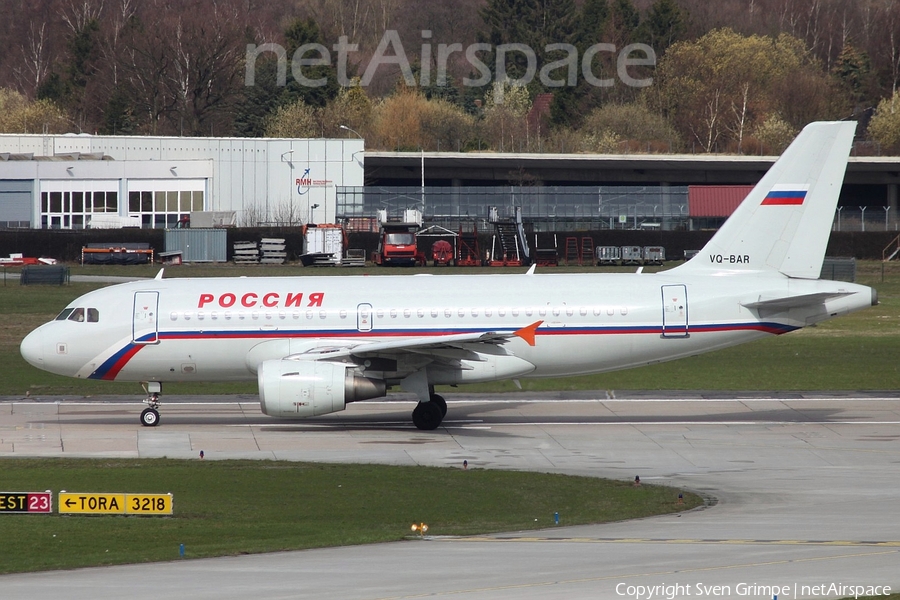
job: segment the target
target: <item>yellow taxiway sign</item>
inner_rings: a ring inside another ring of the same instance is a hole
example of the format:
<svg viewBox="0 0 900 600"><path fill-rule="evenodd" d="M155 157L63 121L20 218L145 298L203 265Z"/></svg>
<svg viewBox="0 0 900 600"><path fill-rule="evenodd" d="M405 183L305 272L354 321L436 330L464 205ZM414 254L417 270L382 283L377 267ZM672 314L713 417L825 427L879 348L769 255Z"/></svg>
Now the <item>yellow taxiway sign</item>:
<svg viewBox="0 0 900 600"><path fill-rule="evenodd" d="M73 493L61 492L58 497L59 514L118 514L141 515L173 515L173 498L171 494L135 494L113 493Z"/></svg>
<svg viewBox="0 0 900 600"><path fill-rule="evenodd" d="M171 494L128 494L126 497L126 506L125 510L126 514L163 515L173 515L173 498Z"/></svg>

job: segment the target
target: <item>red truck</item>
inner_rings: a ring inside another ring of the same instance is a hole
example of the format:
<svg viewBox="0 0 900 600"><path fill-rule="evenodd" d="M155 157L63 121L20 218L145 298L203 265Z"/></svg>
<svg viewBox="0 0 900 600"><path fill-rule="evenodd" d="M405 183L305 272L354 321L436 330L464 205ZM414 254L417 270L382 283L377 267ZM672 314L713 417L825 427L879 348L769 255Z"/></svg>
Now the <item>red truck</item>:
<svg viewBox="0 0 900 600"><path fill-rule="evenodd" d="M418 251L416 232L419 224L413 223L393 223L387 222L382 224L377 250L373 254L372 260L374 264L384 266L424 266L426 262L425 254Z"/></svg>

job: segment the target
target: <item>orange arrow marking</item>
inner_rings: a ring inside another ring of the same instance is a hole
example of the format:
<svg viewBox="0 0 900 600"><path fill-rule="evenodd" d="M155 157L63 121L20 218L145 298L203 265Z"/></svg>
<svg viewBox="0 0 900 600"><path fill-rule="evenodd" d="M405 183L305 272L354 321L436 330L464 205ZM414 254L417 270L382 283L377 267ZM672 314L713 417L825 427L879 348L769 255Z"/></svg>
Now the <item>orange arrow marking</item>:
<svg viewBox="0 0 900 600"><path fill-rule="evenodd" d="M535 330L543 323L543 319L518 330L514 332L514 335L519 337L527 342L531 346L535 346Z"/></svg>

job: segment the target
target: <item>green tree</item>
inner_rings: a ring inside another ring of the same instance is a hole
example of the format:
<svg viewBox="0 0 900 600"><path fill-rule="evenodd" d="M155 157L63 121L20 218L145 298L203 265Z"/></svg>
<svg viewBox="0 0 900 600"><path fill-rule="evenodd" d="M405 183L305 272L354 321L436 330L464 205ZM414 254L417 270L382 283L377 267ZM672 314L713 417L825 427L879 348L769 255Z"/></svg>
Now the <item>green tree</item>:
<svg viewBox="0 0 900 600"><path fill-rule="evenodd" d="M591 95L595 92L585 79L579 75L576 86L567 85L553 90L553 100L550 107L550 122L555 125L573 127L578 125L586 111L587 105L591 104ZM578 50L578 56L583 57L587 49L594 44L605 42L611 14L608 0L585 0L578 14L573 41ZM604 56L596 55L593 60L598 63L603 62ZM607 61L604 65L608 68L613 65ZM581 66L579 62L578 68L580 73Z"/></svg>
<svg viewBox="0 0 900 600"><path fill-rule="evenodd" d="M51 74L38 88L37 94L39 99L45 99L65 108L74 116L74 120L81 125L85 125L87 106L86 89L96 71L96 65L99 49L100 23L96 18L90 18L82 22L71 20L72 29L66 42L66 53L62 61L56 64Z"/></svg>
<svg viewBox="0 0 900 600"><path fill-rule="evenodd" d="M319 128L317 121L315 108L299 100L291 104L285 105L280 107L266 119L265 136L283 138L309 138L318 136Z"/></svg>
<svg viewBox="0 0 900 600"><path fill-rule="evenodd" d="M455 150L466 146L473 133L474 118L459 107L440 99L429 100L417 89L403 86L397 89L395 93L376 105L372 115L370 146L390 150Z"/></svg>
<svg viewBox="0 0 900 600"><path fill-rule="evenodd" d="M311 65L301 67L303 76L307 79L312 80L324 79L327 84L320 86L304 86L293 78L289 78L289 83L286 90L287 94L302 98L304 102L313 106L321 107L337 95L339 86L337 79L336 70L333 64ZM316 22L312 19L296 19L285 31L285 35L287 55L289 60L315 59L320 58L314 50L308 50L300 55L295 54L301 46L309 44L319 44L324 46L324 39Z"/></svg>
<svg viewBox="0 0 900 600"><path fill-rule="evenodd" d="M0 133L24 133L28 134L39 133L61 134L71 131L68 124L70 120L63 109L48 99L29 100L17 92L4 88L0 88Z"/></svg>
<svg viewBox="0 0 900 600"><path fill-rule="evenodd" d="M594 109L585 119L581 132L596 139L612 136L632 149L645 151L649 146L651 150L670 152L678 150L681 146L680 137L675 129L660 115L641 103L632 103L628 104L607 104L602 107Z"/></svg>
<svg viewBox="0 0 900 600"><path fill-rule="evenodd" d="M634 35L640 24L640 15L638 11L631 0L613 0L610 9L610 16L609 25L610 41L614 43L620 48L634 40Z"/></svg>
<svg viewBox="0 0 900 600"><path fill-rule="evenodd" d="M358 78L354 78L349 87L341 88L336 97L330 101L318 111L321 134L325 137L337 137L345 135L346 131L341 129L342 125L358 132L364 137L368 139L372 124L373 104L367 95Z"/></svg>
<svg viewBox="0 0 900 600"><path fill-rule="evenodd" d="M137 132L137 121L134 114L134 108L130 100L121 88L116 88L110 96L103 114L103 119L100 133L104 135L129 135Z"/></svg>
<svg viewBox="0 0 900 600"><path fill-rule="evenodd" d="M900 92L896 92L889 98L885 98L880 101L868 127L869 136L880 145L883 153L888 154L897 154L900 149Z"/></svg>
<svg viewBox="0 0 900 600"><path fill-rule="evenodd" d="M547 50L548 45L573 43L576 38L576 11L574 0L489 0L481 12L488 34L481 39L491 44L493 49L483 58L497 80L496 48L508 44L523 44L534 52L536 59L536 74L548 63L565 57L560 50ZM516 51L505 53L503 64L507 76L513 80L523 78L529 66L526 54ZM543 91L539 76L535 76L528 86L534 91Z"/></svg>
<svg viewBox="0 0 900 600"><path fill-rule="evenodd" d="M580 55L588 47L596 43L605 41L603 37L610 18L610 9L608 0L585 0L580 12L577 22L576 44L579 48Z"/></svg>
<svg viewBox="0 0 900 600"><path fill-rule="evenodd" d="M744 138L772 113L780 113L793 127L800 127L810 120L835 117L837 105L830 100L836 96L821 66L810 56L802 40L783 34L775 38L766 36L743 36L729 29L712 30L696 41L684 41L673 44L661 59L657 68L655 85L643 92L650 106L668 119L688 143L697 144L706 152L731 150L741 152Z"/></svg>
<svg viewBox="0 0 900 600"><path fill-rule="evenodd" d="M871 85L872 75L871 63L867 54L858 49L848 42L843 47L834 65L832 72L855 103L862 100Z"/></svg>
<svg viewBox="0 0 900 600"><path fill-rule="evenodd" d="M301 102L312 107L323 107L338 94L339 87L334 66L328 65L302 66L302 75L309 80L325 79L325 86L304 86L292 76L291 62L299 48L306 44L325 44L318 26L312 19L296 19L284 30L286 57L288 62L285 85L279 85L278 78L279 57L270 52L259 56L255 64L254 83L244 88L243 96L237 103L234 129L238 135L251 137L265 135L269 117L275 114L282 107ZM297 57L298 60L321 58L313 51L308 51Z"/></svg>
<svg viewBox="0 0 900 600"><path fill-rule="evenodd" d="M782 118L780 114L773 113L766 117L755 131L755 136L759 142L763 145L763 150L772 155L780 155L797 135L798 130Z"/></svg>
<svg viewBox="0 0 900 600"><path fill-rule="evenodd" d="M674 0L656 0L651 6L646 18L641 24L637 36L650 45L658 56L662 55L669 46L683 37L686 30L686 20L684 12Z"/></svg>
<svg viewBox="0 0 900 600"><path fill-rule="evenodd" d="M532 104L527 88L519 85L512 85L508 82L495 82L489 92L485 95L483 119L479 124L481 137L489 142L492 148L498 151L517 151L528 146L529 134L526 118Z"/></svg>

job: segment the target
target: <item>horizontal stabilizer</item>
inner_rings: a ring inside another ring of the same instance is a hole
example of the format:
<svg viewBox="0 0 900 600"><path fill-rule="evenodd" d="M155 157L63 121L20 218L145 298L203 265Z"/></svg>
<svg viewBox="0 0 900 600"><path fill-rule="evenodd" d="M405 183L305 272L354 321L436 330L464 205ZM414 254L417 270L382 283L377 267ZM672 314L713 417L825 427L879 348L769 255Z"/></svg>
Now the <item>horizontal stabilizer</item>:
<svg viewBox="0 0 900 600"><path fill-rule="evenodd" d="M855 292L822 292L816 293L778 298L746 303L742 303L742 306L752 309L783 310L818 305L832 299L844 297L852 294Z"/></svg>

